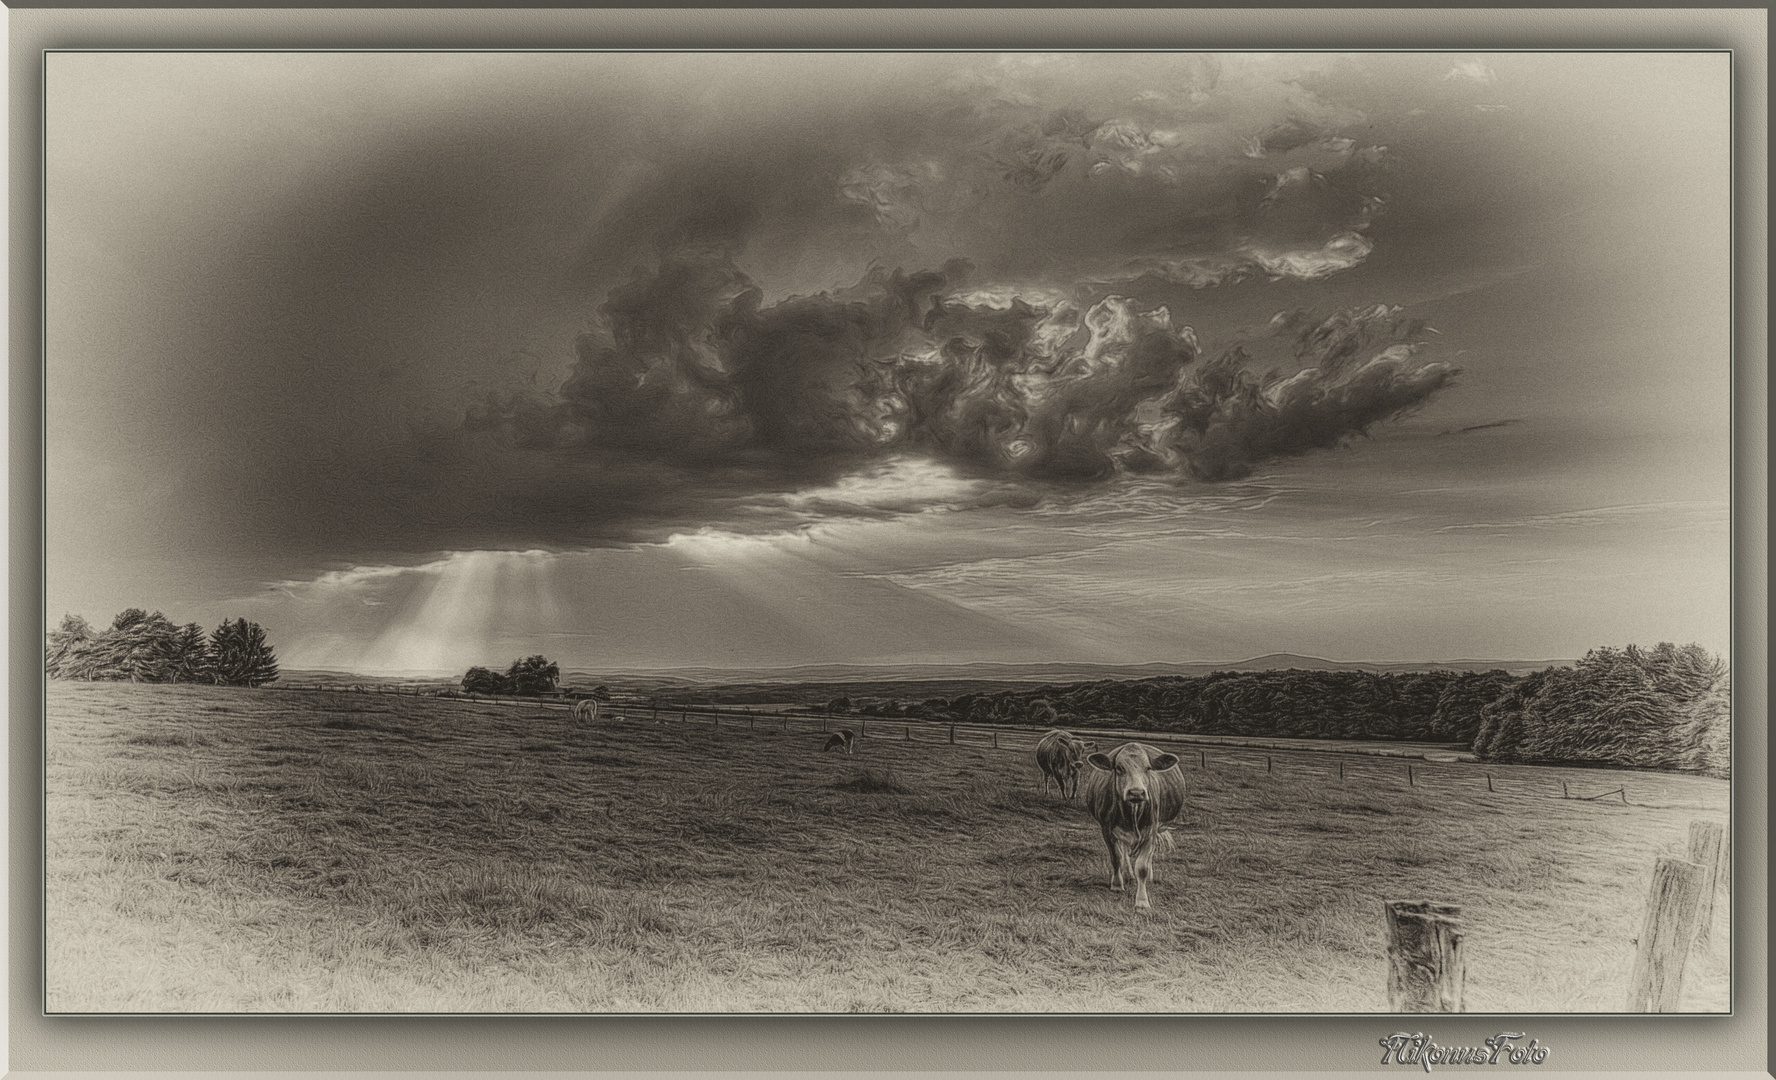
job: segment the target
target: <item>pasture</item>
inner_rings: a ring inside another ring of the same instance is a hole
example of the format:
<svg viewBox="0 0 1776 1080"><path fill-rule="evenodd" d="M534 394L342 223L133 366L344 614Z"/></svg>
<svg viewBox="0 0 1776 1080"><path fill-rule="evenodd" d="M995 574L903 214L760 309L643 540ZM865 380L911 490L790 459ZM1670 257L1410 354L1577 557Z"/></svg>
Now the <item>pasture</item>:
<svg viewBox="0 0 1776 1080"><path fill-rule="evenodd" d="M1206 769L1186 754L1187 806L1144 913L1107 888L1108 860L1097 829L1078 804L1041 794L1030 749L900 741L898 726L873 724L852 758L819 752L825 737L805 720L786 731L645 719L575 725L565 710L390 695L50 682L46 718L46 1007L52 1012L1027 1012L1385 1012L1383 899L1435 899L1465 906L1469 1012L1619 1011L1655 855L1681 852L1691 820L1727 821L1727 782L1663 774L1417 762L1412 787L1399 759L1346 757L1342 782L1333 753L1211 749ZM1711 1012L1728 1008L1728 904L1721 894L1710 950L1692 957L1683 1008ZM1563 778L1579 795L1627 786L1629 802L1559 798Z"/></svg>

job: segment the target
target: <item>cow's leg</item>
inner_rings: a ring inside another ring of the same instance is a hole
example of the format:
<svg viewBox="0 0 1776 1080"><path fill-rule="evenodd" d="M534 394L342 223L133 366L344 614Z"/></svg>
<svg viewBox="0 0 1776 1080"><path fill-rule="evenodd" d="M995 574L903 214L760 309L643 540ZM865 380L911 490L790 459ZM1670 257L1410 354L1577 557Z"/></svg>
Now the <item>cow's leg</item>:
<svg viewBox="0 0 1776 1080"><path fill-rule="evenodd" d="M1112 829L1108 826L1103 826L1102 831L1108 848L1111 865L1110 891L1123 891L1123 854L1121 846Z"/></svg>
<svg viewBox="0 0 1776 1080"><path fill-rule="evenodd" d="M1153 877L1153 845L1149 843L1141 846L1132 858L1136 892L1135 905L1136 909L1145 909L1151 906L1148 894L1148 886Z"/></svg>

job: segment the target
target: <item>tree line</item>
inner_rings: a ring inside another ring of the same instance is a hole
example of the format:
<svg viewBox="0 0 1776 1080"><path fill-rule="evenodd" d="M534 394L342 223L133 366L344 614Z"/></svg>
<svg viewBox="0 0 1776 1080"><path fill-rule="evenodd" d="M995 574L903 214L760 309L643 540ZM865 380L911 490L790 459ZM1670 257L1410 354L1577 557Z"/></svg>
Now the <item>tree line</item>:
<svg viewBox="0 0 1776 1080"><path fill-rule="evenodd" d="M132 607L117 615L108 629L96 630L84 617L67 614L58 628L48 633L45 654L45 673L51 678L64 680L199 683L238 686L258 686L278 679L277 657L261 626L243 619L226 619L207 635L198 623L175 624L163 614Z"/></svg>
<svg viewBox="0 0 1776 1080"><path fill-rule="evenodd" d="M1098 681L911 701L880 699L843 703L864 716L910 716L937 721L1129 728L1164 733L1331 739L1392 739L1467 744L1482 761L1559 762L1675 770L1725 776L1729 767L1728 675L1724 663L1698 645L1661 644L1653 648L1594 649L1573 667L1555 667L1521 677L1504 671L1387 673L1298 669Z"/></svg>
<svg viewBox="0 0 1776 1080"><path fill-rule="evenodd" d="M1563 761L1675 770L1724 777L1730 775L1730 677L1724 661L1699 646L1661 643L1649 650L1634 645L1593 649L1572 668L1552 667L1525 677L1483 708L1481 725L1472 743L1475 754L1485 760L1508 762Z"/></svg>

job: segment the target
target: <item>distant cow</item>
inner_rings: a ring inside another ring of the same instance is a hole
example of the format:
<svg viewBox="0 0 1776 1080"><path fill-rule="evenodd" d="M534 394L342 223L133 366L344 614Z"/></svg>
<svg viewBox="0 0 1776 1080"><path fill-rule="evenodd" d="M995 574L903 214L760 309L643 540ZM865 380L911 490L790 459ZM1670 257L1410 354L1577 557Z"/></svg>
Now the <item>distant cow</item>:
<svg viewBox="0 0 1776 1080"><path fill-rule="evenodd" d="M1163 828L1181 815L1185 798L1185 781L1175 754L1161 753L1148 746L1130 742L1105 753L1091 753L1086 760L1091 769L1085 781L1084 796L1086 808L1099 823L1111 858L1111 891L1123 891L1125 870L1133 872L1137 910L1151 907L1146 887L1153 876L1153 851L1167 831ZM1167 835L1165 847L1171 846Z"/></svg>
<svg viewBox="0 0 1776 1080"><path fill-rule="evenodd" d="M1056 729L1045 734L1036 747L1036 760L1042 772L1042 791L1045 793L1051 778L1058 784L1064 798L1077 797L1079 776L1085 765L1086 754L1096 750L1096 742L1085 742L1067 731Z"/></svg>
<svg viewBox="0 0 1776 1080"><path fill-rule="evenodd" d="M584 698L579 700L574 704L571 715L574 720L596 721L600 710L600 703L594 698Z"/></svg>
<svg viewBox="0 0 1776 1080"><path fill-rule="evenodd" d="M853 755L855 733L848 729L841 729L832 733L824 747L823 752L839 749L846 755Z"/></svg>

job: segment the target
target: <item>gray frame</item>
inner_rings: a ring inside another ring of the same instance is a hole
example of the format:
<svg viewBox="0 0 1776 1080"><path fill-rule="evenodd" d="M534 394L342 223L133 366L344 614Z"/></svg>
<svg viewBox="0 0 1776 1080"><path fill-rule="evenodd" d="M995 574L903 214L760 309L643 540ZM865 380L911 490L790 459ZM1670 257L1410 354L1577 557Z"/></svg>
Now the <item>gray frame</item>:
<svg viewBox="0 0 1776 1080"><path fill-rule="evenodd" d="M1729 1018L1527 1018L1511 1025L1558 1049L1562 1068L1712 1072L1764 1069L1759 1020L1767 1013L1765 891L1767 809L1764 411L1766 74L1763 14L1753 11L1292 11L1240 12L1120 11L964 12L308 11L13 10L12 28L12 554L10 1064L20 1069L499 1069L969 1069L1356 1069L1373 1067L1385 1022L1367 1018L827 1018L187 1019L44 1018L36 1012L41 983L36 876L40 853L38 689L40 601L37 234L40 49L51 47L942 47L1170 47L1733 48L1737 99L1737 397L1735 688L1736 703L1735 866L1735 1015ZM1497 1019L1453 1019L1434 1031L1440 1042L1473 1046L1500 1027Z"/></svg>

